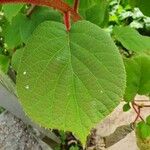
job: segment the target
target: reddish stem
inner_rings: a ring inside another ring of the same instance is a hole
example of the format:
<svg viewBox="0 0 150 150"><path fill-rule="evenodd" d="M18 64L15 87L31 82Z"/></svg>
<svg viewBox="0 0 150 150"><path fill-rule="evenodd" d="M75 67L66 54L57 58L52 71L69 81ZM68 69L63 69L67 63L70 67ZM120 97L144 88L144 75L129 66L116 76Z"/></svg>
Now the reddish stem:
<svg viewBox="0 0 150 150"><path fill-rule="evenodd" d="M137 115L134 121L134 125L135 123L138 119L139 117L143 122L144 120L141 116L141 114L140 116L141 110L139 106L138 107L136 103L132 102L132 106ZM135 107L136 105L137 107L138 108Z"/></svg>
<svg viewBox="0 0 150 150"><path fill-rule="evenodd" d="M74 0L74 11L77 13L78 12L79 0Z"/></svg>
<svg viewBox="0 0 150 150"><path fill-rule="evenodd" d="M66 27L66 29L69 33L71 25L70 22L70 12L69 11L65 13L64 14L64 23Z"/></svg>
<svg viewBox="0 0 150 150"><path fill-rule="evenodd" d="M139 109L137 111L137 115L133 123L135 124L138 119L140 116L140 111L141 113L140 107L136 108Z"/></svg>
<svg viewBox="0 0 150 150"><path fill-rule="evenodd" d="M73 10L75 9L71 7L66 3L61 0L0 0L0 4L9 3L25 3L41 6L46 6L51 7L60 11L63 13L70 11L72 17L74 21L77 21L81 19L81 18L77 12Z"/></svg>

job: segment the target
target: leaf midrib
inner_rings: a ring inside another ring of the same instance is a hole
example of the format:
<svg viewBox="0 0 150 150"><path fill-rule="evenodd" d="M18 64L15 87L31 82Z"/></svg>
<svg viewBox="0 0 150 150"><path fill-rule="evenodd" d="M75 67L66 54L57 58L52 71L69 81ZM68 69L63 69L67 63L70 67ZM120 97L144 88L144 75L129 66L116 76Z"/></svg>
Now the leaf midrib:
<svg viewBox="0 0 150 150"><path fill-rule="evenodd" d="M78 101L76 95L75 85L74 78L74 71L72 65L72 61L71 48L70 35L71 34L67 33L67 38L68 42L66 43L68 43L68 47L70 56L69 60L70 64L69 62L70 66L70 67L72 74L72 81L73 89L72 94L73 92L73 98L76 105L76 111L77 111L80 122L81 130L82 128L82 133L81 133L84 138L84 135L86 135L83 128L84 127L84 123L83 125L82 120L80 116L81 116L79 110L79 106Z"/></svg>

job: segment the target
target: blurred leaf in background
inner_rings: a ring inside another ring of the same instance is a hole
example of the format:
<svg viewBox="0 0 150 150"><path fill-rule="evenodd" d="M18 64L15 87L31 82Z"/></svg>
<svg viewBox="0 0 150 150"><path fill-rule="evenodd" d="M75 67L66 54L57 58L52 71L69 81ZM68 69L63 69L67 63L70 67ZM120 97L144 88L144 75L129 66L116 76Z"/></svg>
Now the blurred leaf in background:
<svg viewBox="0 0 150 150"><path fill-rule="evenodd" d="M11 22L14 16L15 17L17 15L22 8L24 6L21 4L6 4L4 5L3 5L2 9L3 9L5 17L7 18L10 23L11 23Z"/></svg>

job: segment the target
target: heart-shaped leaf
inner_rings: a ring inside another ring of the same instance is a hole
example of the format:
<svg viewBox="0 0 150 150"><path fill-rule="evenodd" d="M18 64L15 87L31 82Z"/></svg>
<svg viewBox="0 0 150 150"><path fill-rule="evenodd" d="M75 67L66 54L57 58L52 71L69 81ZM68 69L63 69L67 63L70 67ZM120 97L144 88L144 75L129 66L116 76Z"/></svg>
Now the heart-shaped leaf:
<svg viewBox="0 0 150 150"><path fill-rule="evenodd" d="M86 21L79 21L72 26L71 31L67 33L63 24L56 22L44 22L37 28L25 47L18 73L17 82L17 88L19 97L26 113L36 122L47 128L55 128L67 131L72 131L84 144L86 140L86 137L89 133L91 128L109 114L119 103L123 95L125 86L125 72L122 59L117 48L109 35L96 25Z"/></svg>

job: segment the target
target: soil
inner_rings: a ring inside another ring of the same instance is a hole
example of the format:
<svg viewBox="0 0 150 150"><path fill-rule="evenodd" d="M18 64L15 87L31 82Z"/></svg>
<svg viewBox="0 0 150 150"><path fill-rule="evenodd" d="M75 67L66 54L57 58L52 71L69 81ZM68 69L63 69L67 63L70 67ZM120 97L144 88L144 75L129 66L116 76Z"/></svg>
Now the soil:
<svg viewBox="0 0 150 150"><path fill-rule="evenodd" d="M41 144L31 133L32 132L28 131L28 127L20 120L15 117L10 113L6 112L5 112L1 114L0 115L0 150L43 150L43 147L46 145L43 145L44 143ZM50 150L51 149L46 147L46 149L44 147L44 150ZM38 131L35 133L38 134Z"/></svg>

